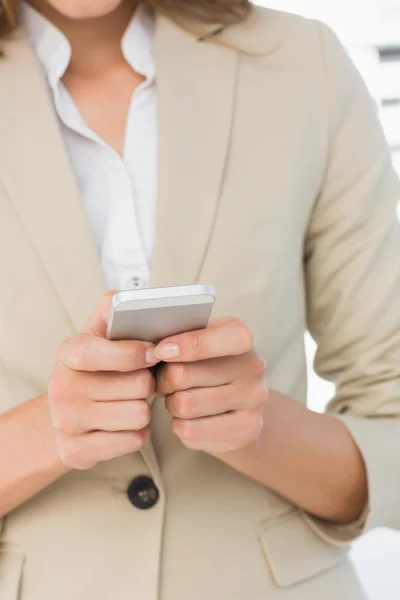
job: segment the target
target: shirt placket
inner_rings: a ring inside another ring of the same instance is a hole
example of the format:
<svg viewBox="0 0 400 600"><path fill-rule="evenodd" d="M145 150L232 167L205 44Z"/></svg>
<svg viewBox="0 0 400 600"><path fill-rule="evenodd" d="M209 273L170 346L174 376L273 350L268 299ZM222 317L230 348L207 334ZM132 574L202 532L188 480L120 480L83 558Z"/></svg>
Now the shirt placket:
<svg viewBox="0 0 400 600"><path fill-rule="evenodd" d="M58 114L65 127L101 146L104 156L102 163L104 165L109 207L101 258L106 278L107 286L111 289L127 289L145 287L148 282L148 262L141 234L136 207L135 187L131 172L121 156L99 136L89 128L67 91L62 86L54 94ZM128 119L134 109L135 98L133 97Z"/></svg>

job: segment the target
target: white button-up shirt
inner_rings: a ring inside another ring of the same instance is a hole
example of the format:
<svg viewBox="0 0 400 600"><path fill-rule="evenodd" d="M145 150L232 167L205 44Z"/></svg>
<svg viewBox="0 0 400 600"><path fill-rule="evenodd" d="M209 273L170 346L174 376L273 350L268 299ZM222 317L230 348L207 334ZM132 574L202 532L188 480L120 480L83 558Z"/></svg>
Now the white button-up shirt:
<svg viewBox="0 0 400 600"><path fill-rule="evenodd" d="M47 78L65 144L77 181L102 264L107 285L111 289L129 289L137 287L147 287L150 275L150 265L154 239L157 180L157 103L155 79L155 63L152 50L153 44L154 19L150 9L143 6L138 7L123 37L121 46L124 57L133 69L147 78L133 93L128 115L123 158L88 126L61 80L69 64L71 56L70 44L64 35L32 7L23 2L23 20L32 46Z"/></svg>

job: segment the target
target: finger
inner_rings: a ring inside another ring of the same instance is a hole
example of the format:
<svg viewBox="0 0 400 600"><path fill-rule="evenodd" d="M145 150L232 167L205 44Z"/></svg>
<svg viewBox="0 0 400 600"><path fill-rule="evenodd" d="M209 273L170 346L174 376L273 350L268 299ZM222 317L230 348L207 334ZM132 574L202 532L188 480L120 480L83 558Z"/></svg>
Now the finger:
<svg viewBox="0 0 400 600"><path fill-rule="evenodd" d="M148 369L143 369L138 371L118 373L117 372L79 373L82 378L82 382L80 387L88 398L95 401L105 402L121 400L135 400L150 398L153 394L155 390L155 379Z"/></svg>
<svg viewBox="0 0 400 600"><path fill-rule="evenodd" d="M172 424L172 428L175 434L181 439L182 443L197 444L202 445L205 450L213 445L217 445L225 451L232 450L242 447L259 436L263 425L263 413L259 410L253 411L239 411L230 413L220 416L215 416L192 420L173 419Z"/></svg>
<svg viewBox="0 0 400 600"><path fill-rule="evenodd" d="M59 456L64 463L74 469L83 470L91 468L95 465L100 462L108 461L123 455L138 451L149 440L150 434L150 429L148 428L139 432L126 431L117 433L101 432L96 432L75 437L68 437L58 433L56 437Z"/></svg>
<svg viewBox="0 0 400 600"><path fill-rule="evenodd" d="M250 381L241 381L237 383L217 387L201 388L194 388L187 390L176 392L165 399L166 407L172 416L181 419L197 419L203 417L219 415L232 411L250 410L260 408L264 405L267 397L267 389L265 385L264 378L257 378Z"/></svg>
<svg viewBox="0 0 400 600"><path fill-rule="evenodd" d="M154 346L150 343L138 341L111 341L85 333L74 336L63 342L58 351L57 360L70 369L76 371L117 371L122 372L133 371L145 368L155 364L156 360L151 359L151 362L147 362L146 351Z"/></svg>
<svg viewBox="0 0 400 600"><path fill-rule="evenodd" d="M253 346L253 335L251 331L245 323L237 319L230 318L212 321L206 329L198 330L185 333L167 338L160 343L155 349L155 353L158 358L169 362L188 362L199 361L218 357L239 355L250 351Z"/></svg>
<svg viewBox="0 0 400 600"><path fill-rule="evenodd" d="M237 356L231 357L231 356L191 363L171 363L163 364L157 374L156 383L157 392L161 395L168 395L180 390L201 387L214 387L228 384L235 380L264 375L266 366L264 359L253 350L251 352Z"/></svg>
<svg viewBox="0 0 400 600"><path fill-rule="evenodd" d="M89 426L90 430L97 430L113 432L124 431L140 431L149 425L151 418L151 409L145 400L134 400L132 401L120 401L114 402L92 403L87 413L87 422L86 426Z"/></svg>
<svg viewBox="0 0 400 600"><path fill-rule="evenodd" d="M55 429L71 436L79 435L84 433L96 431L96 430L113 432L122 431L139 431L143 429L150 423L151 417L151 409L145 400L136 400L126 401L100 402L90 402L77 407L77 401L70 404L65 404L52 411L52 422Z"/></svg>
<svg viewBox="0 0 400 600"><path fill-rule="evenodd" d="M118 292L115 290L106 293L97 305L93 314L87 321L82 329L83 332L102 337L106 337L107 326L113 297Z"/></svg>

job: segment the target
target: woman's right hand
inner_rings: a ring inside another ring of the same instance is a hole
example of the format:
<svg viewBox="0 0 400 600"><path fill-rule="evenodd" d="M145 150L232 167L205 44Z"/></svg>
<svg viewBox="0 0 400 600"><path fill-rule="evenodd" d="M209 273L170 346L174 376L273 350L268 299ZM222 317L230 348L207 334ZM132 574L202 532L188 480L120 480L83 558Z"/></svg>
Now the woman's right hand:
<svg viewBox="0 0 400 600"><path fill-rule="evenodd" d="M150 433L151 410L146 400L154 393L155 385L154 377L148 369L159 361L152 358L152 344L139 341L110 341L106 339L107 320L113 293L108 293L99 304L94 314L85 326L82 332L63 342L57 352L56 365L49 382L48 399L53 426L55 430L58 454L63 464L70 468L83 470L125 454L137 451L148 441Z"/></svg>

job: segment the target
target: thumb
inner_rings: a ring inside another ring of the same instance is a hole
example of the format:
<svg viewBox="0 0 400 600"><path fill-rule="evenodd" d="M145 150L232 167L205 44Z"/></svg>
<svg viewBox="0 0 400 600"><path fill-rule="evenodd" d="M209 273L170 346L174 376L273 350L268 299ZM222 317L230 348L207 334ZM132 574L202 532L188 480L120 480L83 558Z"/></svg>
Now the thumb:
<svg viewBox="0 0 400 600"><path fill-rule="evenodd" d="M93 314L85 324L82 330L85 333L105 338L106 334L109 316L113 297L117 292L117 289L106 293L98 304Z"/></svg>

